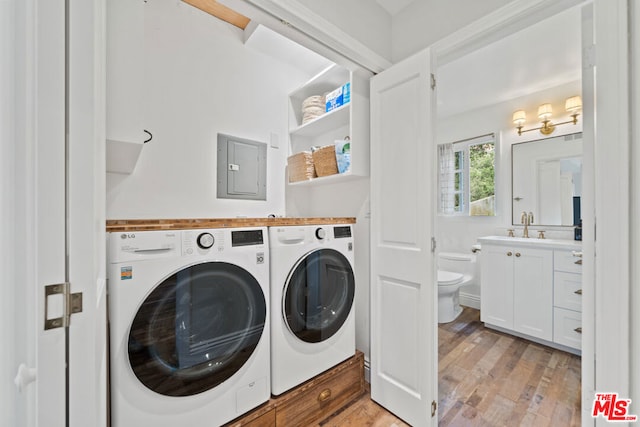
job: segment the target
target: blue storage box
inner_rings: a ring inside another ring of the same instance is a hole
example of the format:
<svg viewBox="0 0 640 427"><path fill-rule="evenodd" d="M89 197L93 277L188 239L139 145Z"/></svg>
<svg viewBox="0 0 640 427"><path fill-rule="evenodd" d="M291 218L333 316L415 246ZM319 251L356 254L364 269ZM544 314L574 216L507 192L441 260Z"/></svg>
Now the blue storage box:
<svg viewBox="0 0 640 427"><path fill-rule="evenodd" d="M329 112L340 107L341 106L349 103L351 94L350 89L350 81L342 86L331 92L326 95L326 112Z"/></svg>

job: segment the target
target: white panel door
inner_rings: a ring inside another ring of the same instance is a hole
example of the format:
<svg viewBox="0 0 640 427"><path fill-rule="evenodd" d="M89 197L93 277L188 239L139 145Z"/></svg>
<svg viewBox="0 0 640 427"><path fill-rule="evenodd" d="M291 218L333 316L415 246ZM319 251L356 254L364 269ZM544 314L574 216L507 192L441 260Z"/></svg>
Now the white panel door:
<svg viewBox="0 0 640 427"><path fill-rule="evenodd" d="M106 324L104 267L105 263L104 214L105 187L104 154L104 79L103 0L27 0L17 8L16 40L18 44L14 83L16 95L15 144L19 149L14 152L16 182L9 200L14 200L15 230L4 243L14 251L15 265L15 312L16 327L25 336L15 340L17 346L8 345L23 366L16 374L17 397L11 400L19 405L11 425L58 427L105 426L107 422L106 377ZM63 316L63 296L59 295L45 296L46 286L70 282L71 292L83 294L83 312L72 316L70 327L45 329L45 321Z"/></svg>
<svg viewBox="0 0 640 427"><path fill-rule="evenodd" d="M392 67L373 78L371 84L371 308L371 395L374 400L413 426L436 425L437 417L432 417L432 406L437 400L437 290L431 241L434 234L435 168L432 121L434 95L431 89L431 52L427 50Z"/></svg>
<svg viewBox="0 0 640 427"><path fill-rule="evenodd" d="M66 422L65 368L66 364L66 333L64 328L45 330L45 285L66 282L65 261L65 5L64 0L36 0L35 5L38 14L34 17L38 27L36 32L37 42L34 52L35 68L35 85L34 102L37 109L33 118L35 122L34 153L28 166L34 175L34 187L26 189L35 203L30 214L34 215L33 243L35 247L35 267L37 272L34 279L34 295L36 302L35 325L35 366L37 374L35 385L36 426L63 427ZM48 318L56 318L62 314L62 296L50 297Z"/></svg>
<svg viewBox="0 0 640 427"><path fill-rule="evenodd" d="M71 37L68 47L69 51L68 138L67 173L68 274L72 292L83 294L83 311L72 316L68 330L68 427L102 427L107 425L107 345L106 304L105 171L105 54L104 25L106 0L69 0L69 30Z"/></svg>

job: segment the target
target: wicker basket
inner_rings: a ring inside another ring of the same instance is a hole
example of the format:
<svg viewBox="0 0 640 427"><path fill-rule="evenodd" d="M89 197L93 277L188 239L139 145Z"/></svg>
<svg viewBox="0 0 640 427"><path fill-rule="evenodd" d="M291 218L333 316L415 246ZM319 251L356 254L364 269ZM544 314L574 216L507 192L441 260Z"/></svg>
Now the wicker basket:
<svg viewBox="0 0 640 427"><path fill-rule="evenodd" d="M336 174L338 173L337 161L336 160L335 145L328 145L319 148L313 152L313 162L315 166L315 170L318 177L326 176Z"/></svg>
<svg viewBox="0 0 640 427"><path fill-rule="evenodd" d="M289 182L294 182L312 179L312 178L316 177L312 153L307 151L302 151L287 158Z"/></svg>

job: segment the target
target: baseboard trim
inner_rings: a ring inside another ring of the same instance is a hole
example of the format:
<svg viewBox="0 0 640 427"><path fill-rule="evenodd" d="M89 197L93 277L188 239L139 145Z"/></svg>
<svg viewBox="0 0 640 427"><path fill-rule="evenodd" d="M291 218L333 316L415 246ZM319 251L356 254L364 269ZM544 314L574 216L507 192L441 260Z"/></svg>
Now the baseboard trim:
<svg viewBox="0 0 640 427"><path fill-rule="evenodd" d="M364 363L364 374L365 380L368 384L369 383L371 382L370 369L370 362L368 358L368 357L365 356Z"/></svg>
<svg viewBox="0 0 640 427"><path fill-rule="evenodd" d="M480 296L473 294L463 292L459 292L459 302L461 305L477 309L479 310L481 308L480 305Z"/></svg>

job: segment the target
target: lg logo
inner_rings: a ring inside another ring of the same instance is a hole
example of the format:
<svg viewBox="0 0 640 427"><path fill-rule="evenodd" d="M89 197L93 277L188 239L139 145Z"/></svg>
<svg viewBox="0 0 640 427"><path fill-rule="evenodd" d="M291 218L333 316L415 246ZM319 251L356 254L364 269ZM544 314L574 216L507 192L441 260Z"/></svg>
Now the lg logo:
<svg viewBox="0 0 640 427"><path fill-rule="evenodd" d="M125 240L126 239L133 239L135 238L135 234L131 233L131 234L122 233L124 234L121 234L121 239Z"/></svg>

